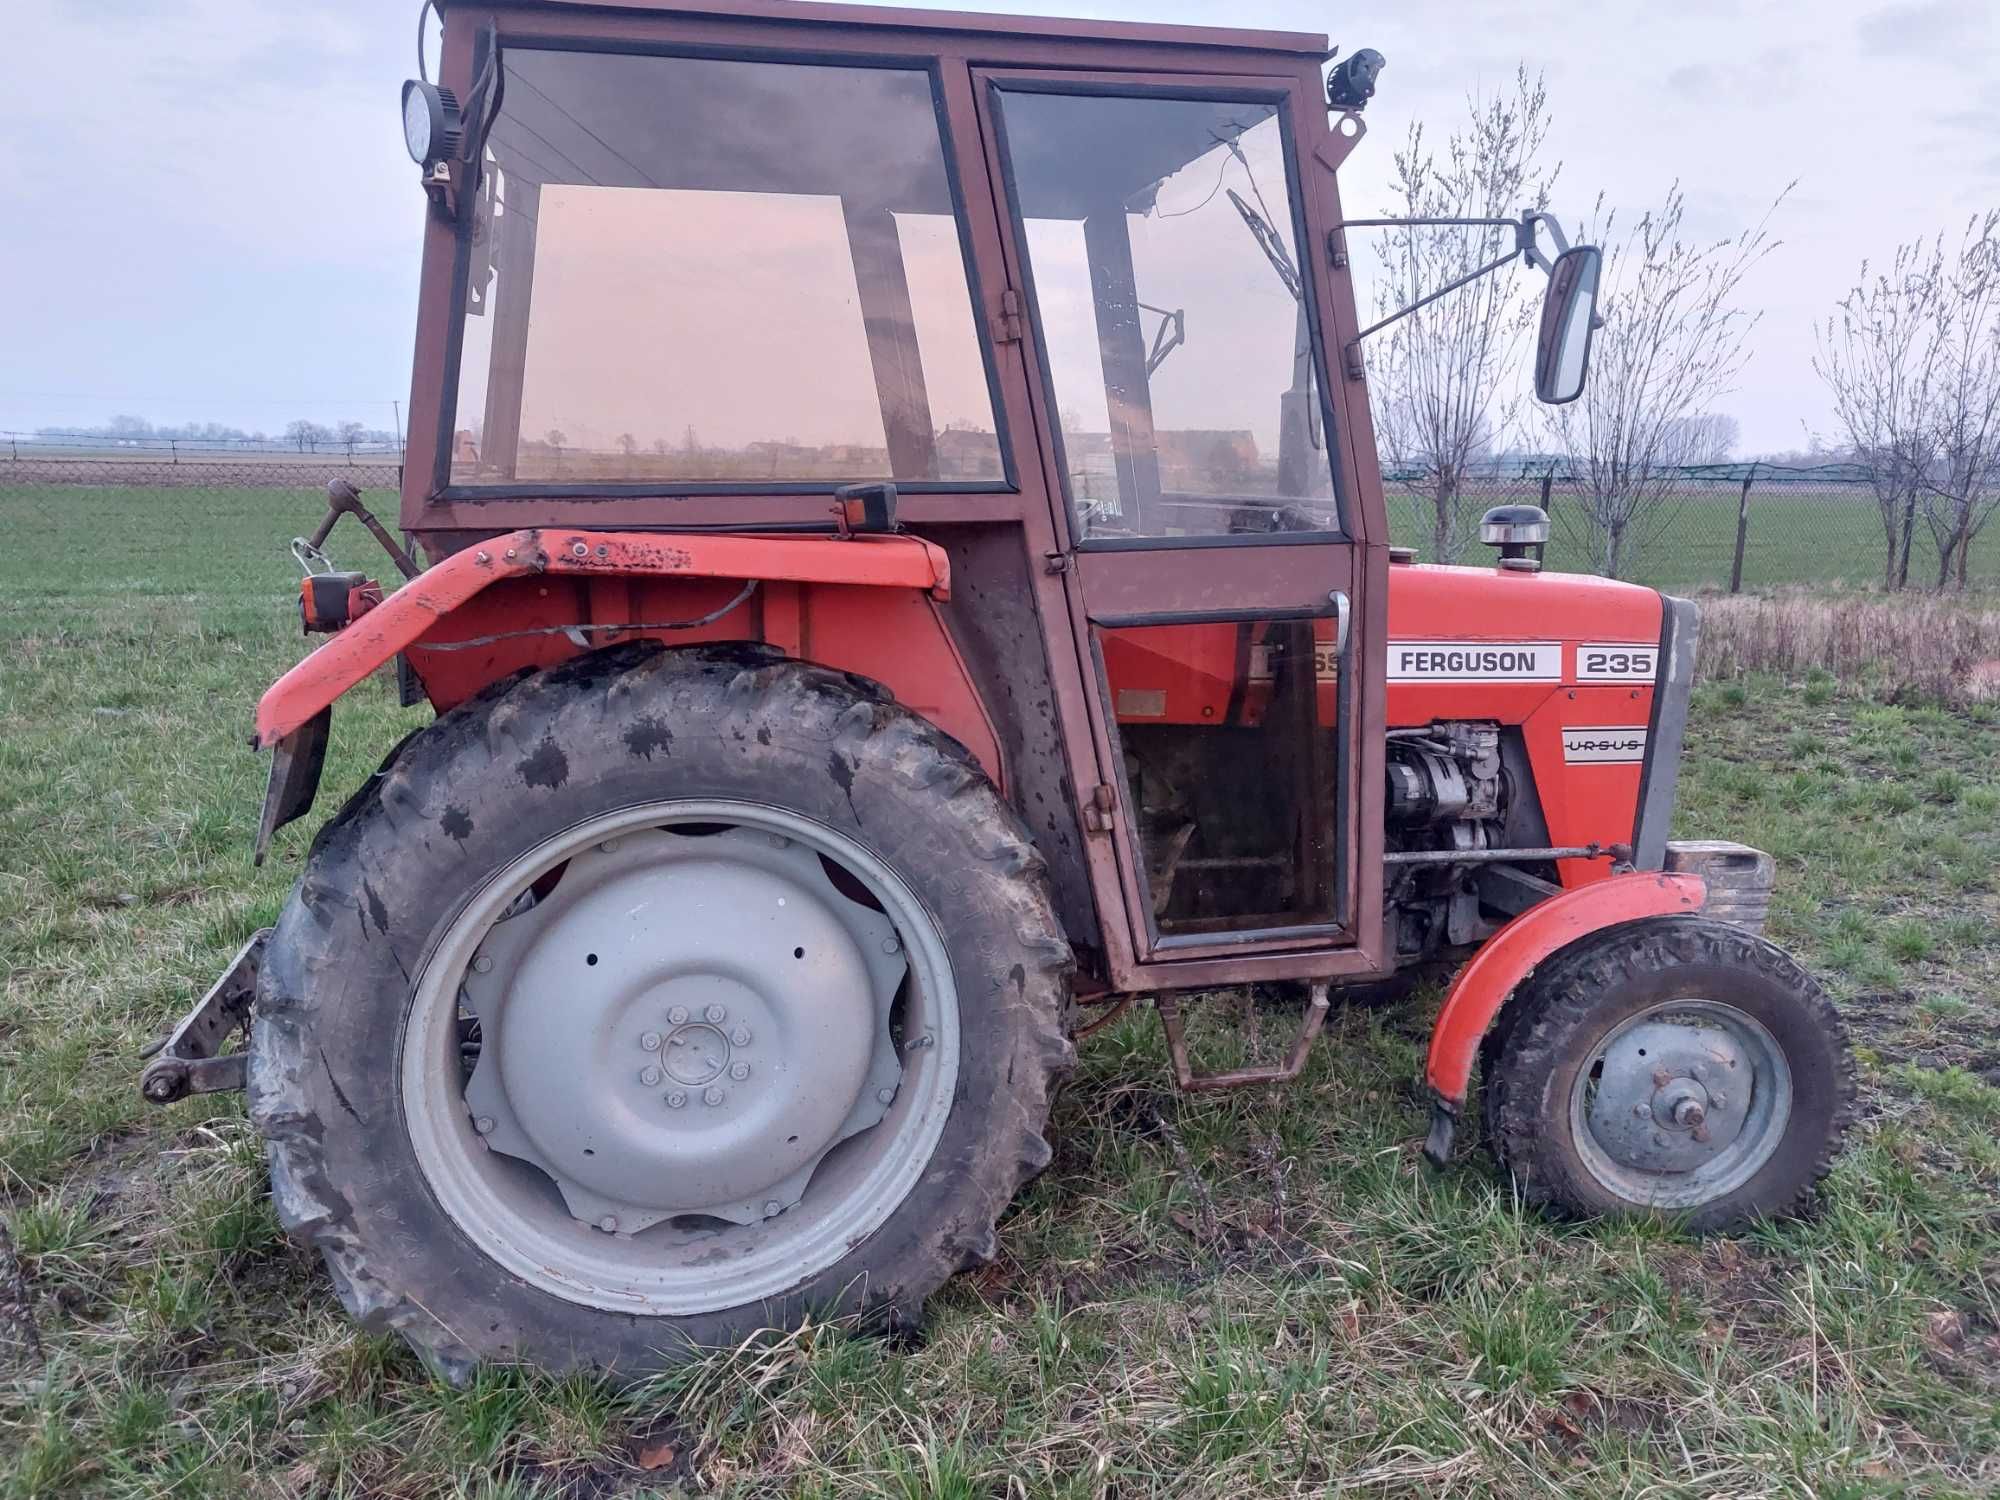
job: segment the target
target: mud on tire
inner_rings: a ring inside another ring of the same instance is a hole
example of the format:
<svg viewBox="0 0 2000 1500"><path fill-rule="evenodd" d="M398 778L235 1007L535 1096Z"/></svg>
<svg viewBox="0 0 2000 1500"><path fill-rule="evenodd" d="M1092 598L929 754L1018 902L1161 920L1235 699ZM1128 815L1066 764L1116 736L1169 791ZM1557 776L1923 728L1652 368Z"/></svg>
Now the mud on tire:
<svg viewBox="0 0 2000 1500"><path fill-rule="evenodd" d="M1632 922L1583 939L1546 961L1504 1007L1482 1049L1482 1121L1487 1143L1529 1201L1564 1216L1646 1213L1645 1205L1611 1190L1584 1158L1573 1123L1572 1090L1617 1026L1664 1003L1703 996L1724 1002L1751 1018L1781 1049L1790 1074L1790 1114L1770 1155L1748 1179L1709 1199L1678 1210L1695 1231L1723 1230L1801 1212L1832 1163L1855 1111L1855 1067L1844 1024L1820 985L1774 944L1732 925L1691 915Z"/></svg>
<svg viewBox="0 0 2000 1500"><path fill-rule="evenodd" d="M1051 1157L1044 1134L1051 1092L1074 1062L1065 1024L1071 956L1050 901L1042 862L1017 818L962 747L865 680L747 647L663 648L635 642L497 684L404 743L322 831L274 933L260 979L249 1072L251 1115L267 1140L277 1211L292 1235L321 1251L343 1304L368 1329L399 1331L434 1367L458 1376L483 1359L636 1375L809 1315L856 1314L870 1327L913 1325L925 1298L952 1274L996 1253L995 1223L1014 1195ZM927 1169L883 1223L836 1263L778 1296L679 1317L635 1315L562 1299L507 1273L441 1209L410 1143L398 1087L405 1024L426 958L475 890L527 851L594 816L682 796L772 804L818 822L874 852L924 904L948 953L961 1031L956 1091Z"/></svg>

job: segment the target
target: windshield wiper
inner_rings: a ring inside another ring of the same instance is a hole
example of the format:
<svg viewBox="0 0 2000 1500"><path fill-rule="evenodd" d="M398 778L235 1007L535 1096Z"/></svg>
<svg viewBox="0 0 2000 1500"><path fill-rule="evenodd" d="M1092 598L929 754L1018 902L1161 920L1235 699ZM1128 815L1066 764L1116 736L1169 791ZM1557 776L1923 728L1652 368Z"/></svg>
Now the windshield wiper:
<svg viewBox="0 0 2000 1500"><path fill-rule="evenodd" d="M1275 270L1295 300L1303 303L1304 297L1302 282L1281 239L1259 211L1247 202L1231 187L1225 191Z"/></svg>

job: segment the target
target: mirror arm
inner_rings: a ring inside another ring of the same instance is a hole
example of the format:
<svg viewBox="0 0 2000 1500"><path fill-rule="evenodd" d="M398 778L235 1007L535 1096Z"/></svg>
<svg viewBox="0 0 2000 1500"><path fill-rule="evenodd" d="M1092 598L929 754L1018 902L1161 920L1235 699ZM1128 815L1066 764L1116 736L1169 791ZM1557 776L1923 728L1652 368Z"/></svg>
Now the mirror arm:
<svg viewBox="0 0 2000 1500"><path fill-rule="evenodd" d="M1558 257L1569 250L1570 244L1558 221L1550 214L1530 211L1522 214L1517 244L1525 260L1547 274L1553 274L1553 260L1541 250L1536 232L1538 227L1547 227Z"/></svg>
<svg viewBox="0 0 2000 1500"><path fill-rule="evenodd" d="M1350 342L1350 348L1379 330L1417 311L1457 289L1504 266L1522 252L1515 248L1454 280L1360 331ZM1449 223L1486 221L1437 221ZM1491 222L1514 223L1511 219Z"/></svg>
<svg viewBox="0 0 2000 1500"><path fill-rule="evenodd" d="M1349 378L1360 379L1364 373L1359 347L1362 340L1457 289L1502 267L1517 256L1549 275L1554 264L1539 248L1537 232L1546 226L1559 254L1570 248L1566 236L1552 215L1529 209L1517 217L1461 217L1457 216L1347 219L1337 221L1327 233L1328 249L1336 268L1346 264L1341 234L1348 228L1405 227L1511 227L1515 232L1515 246L1496 258L1361 330L1344 348Z"/></svg>

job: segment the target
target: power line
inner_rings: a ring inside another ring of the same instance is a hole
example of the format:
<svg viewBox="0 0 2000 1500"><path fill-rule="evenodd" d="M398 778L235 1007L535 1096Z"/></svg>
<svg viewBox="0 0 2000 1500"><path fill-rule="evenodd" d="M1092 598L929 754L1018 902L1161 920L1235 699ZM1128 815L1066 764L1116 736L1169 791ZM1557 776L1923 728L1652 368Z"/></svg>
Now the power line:
<svg viewBox="0 0 2000 1500"><path fill-rule="evenodd" d="M536 95L574 125L615 159L624 165L650 186L657 188L661 186L646 170L624 155L556 101L524 77L516 76L515 81Z"/></svg>

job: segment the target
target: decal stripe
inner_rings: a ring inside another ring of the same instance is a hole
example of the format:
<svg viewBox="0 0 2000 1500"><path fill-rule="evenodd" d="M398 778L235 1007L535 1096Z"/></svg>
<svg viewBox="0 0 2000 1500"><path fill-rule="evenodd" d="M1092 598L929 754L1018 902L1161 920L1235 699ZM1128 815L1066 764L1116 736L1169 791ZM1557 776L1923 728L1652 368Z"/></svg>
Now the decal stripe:
<svg viewBox="0 0 2000 1500"><path fill-rule="evenodd" d="M1652 683L1657 675L1659 649L1656 643L1583 642L1576 647L1576 678L1578 682L1613 682Z"/></svg>
<svg viewBox="0 0 2000 1500"><path fill-rule="evenodd" d="M1566 726L1562 729L1564 761L1575 764L1637 764L1643 760L1648 734L1646 726Z"/></svg>
<svg viewBox="0 0 2000 1500"><path fill-rule="evenodd" d="M1393 640L1388 644L1388 682L1535 682L1558 683L1562 681L1562 645L1558 642L1525 642L1446 640Z"/></svg>

